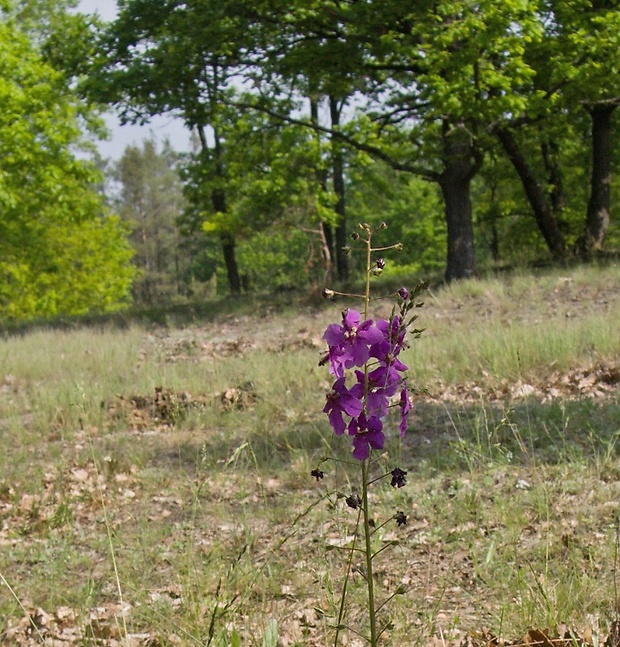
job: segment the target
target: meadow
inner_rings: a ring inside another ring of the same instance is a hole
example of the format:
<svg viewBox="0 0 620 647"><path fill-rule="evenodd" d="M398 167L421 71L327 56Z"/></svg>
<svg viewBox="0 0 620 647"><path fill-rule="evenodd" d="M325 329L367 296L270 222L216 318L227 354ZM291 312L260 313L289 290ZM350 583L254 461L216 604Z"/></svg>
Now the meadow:
<svg viewBox="0 0 620 647"><path fill-rule="evenodd" d="M347 460L351 445L334 436L322 411L331 378L319 361L324 348L321 333L351 302L319 303L297 298L288 303L246 300L225 312L180 325L171 316L166 325L91 326L65 330L39 329L0 338L0 643L4 645L273 645L276 622L279 646L331 646L355 515L342 498L351 493L352 468L345 462L321 461L326 456ZM537 635L541 644L601 644L614 627L620 608L617 589L620 488L618 441L620 433L620 265L510 274L429 289L417 323L426 330L405 353L417 394L405 440L394 433L376 469L397 465L408 472L408 485L397 490L381 484L371 492L378 525L398 511L407 513L408 524L387 523L373 535L377 549L385 548L375 566L379 600L397 593L382 611L390 623L385 645L515 644ZM346 624L355 627L365 611L363 579L354 563L347 606ZM354 631L341 634L341 645L364 645ZM389 303L376 301L371 316L387 316ZM309 474L319 463L326 476L319 483ZM564 643L543 641L571 635Z"/></svg>

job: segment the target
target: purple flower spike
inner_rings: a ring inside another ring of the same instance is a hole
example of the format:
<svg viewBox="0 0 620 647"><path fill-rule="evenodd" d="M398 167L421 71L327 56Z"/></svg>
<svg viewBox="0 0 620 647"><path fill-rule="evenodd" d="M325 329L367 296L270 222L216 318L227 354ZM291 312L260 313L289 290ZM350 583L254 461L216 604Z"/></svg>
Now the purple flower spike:
<svg viewBox="0 0 620 647"><path fill-rule="evenodd" d="M319 365L329 364L329 370L336 378L323 410L328 416L330 424L337 436L347 432L352 437L353 457L362 462L369 458L373 449L381 450L384 446L383 420L389 415L391 397L399 395L400 420L399 429L402 438L407 430L407 416L412 407L407 390L405 372L408 368L398 357L405 344L406 326L402 325L401 317L393 316L389 320L380 319L375 322L371 319L363 321L360 312L350 309L343 312L341 324L330 324L322 336L329 346ZM363 367L363 370L354 370L356 382L349 390L345 384L346 372ZM407 299L409 292L404 288L399 291L399 298Z"/></svg>
<svg viewBox="0 0 620 647"><path fill-rule="evenodd" d="M323 412L328 414L329 421L336 435L342 435L346 428L346 424L343 418L343 413L353 418L361 414L363 407L360 390L357 385L350 390L345 387L345 378L341 377L335 382L330 393L326 397L327 401L323 410Z"/></svg>

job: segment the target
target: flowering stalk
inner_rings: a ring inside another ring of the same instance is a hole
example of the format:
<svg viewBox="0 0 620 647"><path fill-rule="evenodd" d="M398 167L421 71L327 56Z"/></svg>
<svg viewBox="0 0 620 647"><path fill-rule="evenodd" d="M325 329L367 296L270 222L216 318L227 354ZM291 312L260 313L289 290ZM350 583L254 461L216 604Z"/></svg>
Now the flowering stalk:
<svg viewBox="0 0 620 647"><path fill-rule="evenodd" d="M366 568L366 575L370 638L370 644L375 647L378 639L377 633L374 588L373 564L371 540L371 532L368 499L368 472L370 456L361 463L362 497L363 527L364 531ZM367 253L365 288L364 311L364 319L368 320L370 297L370 282L372 262L371 230L367 230L367 237L366 241ZM368 361L364 365L364 409L367 409L369 380L368 375Z"/></svg>
<svg viewBox="0 0 620 647"><path fill-rule="evenodd" d="M412 317L407 321L408 314L415 307L414 298L421 286L410 295L408 288L401 288L397 295L397 304L388 320L380 319L375 322L368 318L371 298L371 277L380 275L386 265L382 257L373 262L373 254L389 249L401 249L402 245L372 248L373 231L369 225L359 225L366 235L353 234L354 240L362 239L366 246L366 276L364 294L359 296L363 299L363 314L351 309L343 311L341 324L329 324L323 336L329 348L320 364L328 364L335 381L324 408L335 434L340 436L347 432L352 439L353 458L360 461L361 477L361 496L353 495L346 498L347 505L361 511L364 538L365 574L367 589L369 624L368 642L375 647L385 628L379 632L377 625L377 613L386 601L377 608L374 589L373 559L380 551L373 555L371 543L374 527L369 508L369 485L384 477L370 478L372 451L384 449L384 420L392 406L400 407L400 436L405 434L410 404L405 373L408 368L398 357L405 346L405 336L408 327L417 317ZM391 471L393 488L405 485L406 472L398 467ZM401 511L392 517L399 526L406 524L406 515ZM346 592L344 588L336 638L337 643ZM352 370L356 381L351 387L347 387L347 379ZM327 299L339 293L326 288L323 293ZM392 404L390 400L399 394L398 403ZM418 337L421 331L414 330L414 335ZM387 225L383 223L379 228L384 229Z"/></svg>

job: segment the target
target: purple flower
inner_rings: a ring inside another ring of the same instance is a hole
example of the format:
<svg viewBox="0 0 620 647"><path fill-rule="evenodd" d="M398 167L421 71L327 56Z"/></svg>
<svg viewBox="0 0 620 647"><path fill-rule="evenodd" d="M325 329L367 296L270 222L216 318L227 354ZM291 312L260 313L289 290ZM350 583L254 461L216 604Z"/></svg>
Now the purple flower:
<svg viewBox="0 0 620 647"><path fill-rule="evenodd" d="M402 382L402 377L394 366L388 366L379 367L368 374L369 384L369 388L383 390L386 396L391 396L395 394Z"/></svg>
<svg viewBox="0 0 620 647"><path fill-rule="evenodd" d="M374 325L370 318L360 324L361 317L360 313L354 310L348 310L343 313L343 325L329 324L323 336L329 347L330 372L338 377L344 376L344 370L355 366L362 367L370 357L369 346L379 343L383 338L382 332Z"/></svg>
<svg viewBox="0 0 620 647"><path fill-rule="evenodd" d="M345 373L345 366L346 358L343 357L344 354L339 347L334 346L329 348L320 361L318 366L322 366L329 362L330 366L330 371L335 377L340 378L344 377Z"/></svg>
<svg viewBox="0 0 620 647"><path fill-rule="evenodd" d="M368 373L368 383L366 403L366 410L368 415L375 416L382 418L386 416L389 408L389 402L388 398L396 393L402 382L400 374L392 367L387 367L381 366L376 369ZM365 375L362 371L356 370L356 375L359 385L363 392L365 381Z"/></svg>
<svg viewBox="0 0 620 647"><path fill-rule="evenodd" d="M397 358L403 347L405 334L405 330L400 328L400 321L398 317L394 317L391 321L381 319L376 321L376 327L381 331L382 335L381 341L373 345L370 351L370 356L375 358L386 365L393 365L396 370L403 372L409 368Z"/></svg>
<svg viewBox="0 0 620 647"><path fill-rule="evenodd" d="M371 416L367 418L365 414L361 413L358 418L353 418L349 424L348 433L353 436L353 457L361 461L366 460L370 455L371 448L376 449L383 449L385 437L382 431L383 425L382 421L376 416Z"/></svg>
<svg viewBox="0 0 620 647"><path fill-rule="evenodd" d="M369 416L373 416L381 418L386 417L389 407L389 401L384 391L379 389L368 392L366 400L366 410Z"/></svg>
<svg viewBox="0 0 620 647"><path fill-rule="evenodd" d="M401 409L401 421L399 427L401 437L404 437L407 427L407 416L411 408L411 403L409 397L408 392L406 387L404 387L401 392L400 400L399 405Z"/></svg>
<svg viewBox="0 0 620 647"><path fill-rule="evenodd" d="M329 421L336 435L342 435L346 428L346 424L343 418L343 413L353 418L359 416L364 408L361 399L363 395L363 387L360 391L359 385L355 385L351 390L347 389L345 385L345 378L341 376L334 384L331 391L326 397L326 402L323 412L328 414Z"/></svg>

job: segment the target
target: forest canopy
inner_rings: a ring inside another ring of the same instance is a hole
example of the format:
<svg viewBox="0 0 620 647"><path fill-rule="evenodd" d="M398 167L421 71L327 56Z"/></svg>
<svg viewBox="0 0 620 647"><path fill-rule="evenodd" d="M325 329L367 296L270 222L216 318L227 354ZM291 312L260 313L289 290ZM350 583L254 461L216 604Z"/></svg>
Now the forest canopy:
<svg viewBox="0 0 620 647"><path fill-rule="evenodd" d="M620 98L620 12L617 0L535 1L509 0L406 2L202 0L119 0L117 17L108 23L69 10L72 3L62 0L24 0L4 4L0 34L3 110L0 119L0 202L0 316L15 318L117 308L126 301L131 285L134 302L149 304L204 298L217 293L308 287L328 281L348 282L359 259L346 251L357 222L388 223L405 250L389 258L386 272L405 277L442 273L447 280L465 279L484 269L544 260L563 263L575 258L588 261L617 252L620 230L612 211L619 159L617 108ZM97 132L97 114L114 109L125 122L146 123L157 114L181 118L194 142L191 153L177 154L170 143L150 141L128 147L120 160L97 165L79 151L87 134Z"/></svg>

